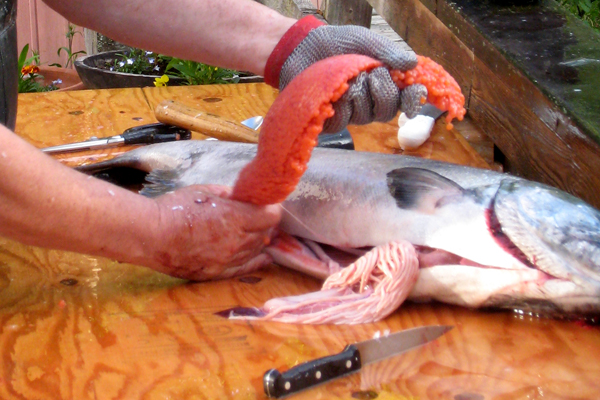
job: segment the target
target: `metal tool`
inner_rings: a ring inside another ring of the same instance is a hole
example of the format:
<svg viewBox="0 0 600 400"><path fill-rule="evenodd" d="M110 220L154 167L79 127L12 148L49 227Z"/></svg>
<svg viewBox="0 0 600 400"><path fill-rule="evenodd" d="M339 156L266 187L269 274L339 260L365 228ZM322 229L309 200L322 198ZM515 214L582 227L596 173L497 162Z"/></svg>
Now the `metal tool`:
<svg viewBox="0 0 600 400"><path fill-rule="evenodd" d="M336 133L326 134L319 134L317 147L327 147L354 150L354 145L352 137L347 128L345 128L341 131ZM257 131L265 119L261 116L255 116L241 122L241 124Z"/></svg>
<svg viewBox="0 0 600 400"><path fill-rule="evenodd" d="M157 105L155 109L155 117L161 122L179 126L195 131L220 140L254 143L258 142L259 133L257 131L264 120L262 116L256 116L238 123L224 119L217 115L202 111L172 100L165 100ZM336 133L318 135L318 147L326 147L346 149L354 149L354 144L350 132L346 129Z"/></svg>
<svg viewBox="0 0 600 400"><path fill-rule="evenodd" d="M49 147L41 149L43 152L53 154L89 150L103 149L127 145L142 144L148 144L181 140L189 140L191 137L191 131L176 126L159 123L154 123L135 127L125 130L123 134L104 138L94 138L86 141L68 144Z"/></svg>
<svg viewBox="0 0 600 400"><path fill-rule="evenodd" d="M318 141L317 146L319 147L334 148L350 150L355 150L353 139L350 133L346 127L344 129L336 133L321 133L317 138Z"/></svg>
<svg viewBox="0 0 600 400"><path fill-rule="evenodd" d="M348 345L341 353L321 358L298 365L283 373L275 369L271 369L264 374L263 383L265 392L268 397L280 398L349 374L356 372L364 365L375 362L412 350L436 339L453 328L452 326L425 326L397 332L386 336Z"/></svg>
<svg viewBox="0 0 600 400"><path fill-rule="evenodd" d="M179 126L220 140L253 143L257 143L259 134L258 132L239 123L224 119L217 115L205 112L171 100L165 100L158 104L155 110L155 116L157 120L164 123Z"/></svg>
<svg viewBox="0 0 600 400"><path fill-rule="evenodd" d="M241 124L249 128L254 130L258 130L264 121L264 118L261 116L256 116L247 119L241 122Z"/></svg>
<svg viewBox="0 0 600 400"><path fill-rule="evenodd" d="M435 120L441 116L446 111L441 110L435 106L429 103L425 103L421 108L418 114L418 115L422 115L430 117L434 119Z"/></svg>

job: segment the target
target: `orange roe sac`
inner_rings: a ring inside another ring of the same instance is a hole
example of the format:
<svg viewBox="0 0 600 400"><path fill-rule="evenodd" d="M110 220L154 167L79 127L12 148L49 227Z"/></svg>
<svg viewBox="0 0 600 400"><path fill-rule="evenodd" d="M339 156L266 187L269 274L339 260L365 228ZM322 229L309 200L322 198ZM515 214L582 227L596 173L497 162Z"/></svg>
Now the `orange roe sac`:
<svg viewBox="0 0 600 400"><path fill-rule="evenodd" d="M403 72L398 70L394 70L390 72L393 80L401 89L407 86L417 83L424 85L427 88L428 94L427 100L435 106L444 111L449 111L446 117L447 125L447 129L452 129L451 121L456 118L461 121L466 113L466 109L464 107L465 99L458 84L453 77L438 64L429 58L422 56L417 56L418 60L418 65L414 69Z"/></svg>
<svg viewBox="0 0 600 400"><path fill-rule="evenodd" d="M295 188L306 168L319 134L322 130L325 120L335 115L332 103L338 100L349 88L348 81L356 76L362 71L368 71L381 65L379 61L363 56L351 54L331 57L313 64L296 77L279 95L268 111L261 130L256 157L240 172L232 193L231 199L262 205L283 202Z"/></svg>

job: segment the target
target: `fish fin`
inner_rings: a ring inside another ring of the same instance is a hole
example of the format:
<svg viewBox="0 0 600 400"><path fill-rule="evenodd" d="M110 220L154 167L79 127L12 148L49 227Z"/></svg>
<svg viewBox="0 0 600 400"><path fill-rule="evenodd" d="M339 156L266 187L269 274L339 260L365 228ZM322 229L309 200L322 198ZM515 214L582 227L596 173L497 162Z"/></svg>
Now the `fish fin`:
<svg viewBox="0 0 600 400"><path fill-rule="evenodd" d="M419 168L409 168L394 169L387 173L387 183L390 193L400 208L417 210L429 214L434 213L436 209L444 205L451 198L463 195L464 189L453 181L433 171Z"/></svg>
<svg viewBox="0 0 600 400"><path fill-rule="evenodd" d="M276 264L292 269L317 278L325 280L330 274L330 264L325 260L320 259L318 255L307 245L295 237L283 232L279 232L278 234L264 250L264 252L270 255Z"/></svg>
<svg viewBox="0 0 600 400"><path fill-rule="evenodd" d="M181 185L177 183L180 177L180 173L176 170L168 169L163 170L155 170L149 173L146 177L146 182L140 192L142 195L153 198L175 190Z"/></svg>
<svg viewBox="0 0 600 400"><path fill-rule="evenodd" d="M136 159L128 157L119 157L114 159L76 167L74 169L78 171L95 177L102 180L133 191L138 191L144 182L148 172L140 162Z"/></svg>

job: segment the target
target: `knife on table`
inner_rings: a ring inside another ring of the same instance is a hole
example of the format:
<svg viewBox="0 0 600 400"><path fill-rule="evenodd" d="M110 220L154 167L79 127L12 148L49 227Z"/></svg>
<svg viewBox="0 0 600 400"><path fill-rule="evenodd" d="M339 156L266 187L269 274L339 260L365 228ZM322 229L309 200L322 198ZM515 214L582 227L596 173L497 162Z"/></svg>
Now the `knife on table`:
<svg viewBox="0 0 600 400"><path fill-rule="evenodd" d="M94 138L86 141L55 146L42 148L42 152L53 154L89 150L103 149L127 145L142 144L148 144L175 141L178 140L189 140L191 137L191 131L176 126L159 123L154 123L130 128L126 130L120 135L112 136L104 138Z"/></svg>
<svg viewBox="0 0 600 400"><path fill-rule="evenodd" d="M252 143L257 143L259 135L257 131L241 124L221 118L220 116L193 108L181 103L171 100L164 100L156 106L154 112L157 120L166 124L174 125L194 131L219 140Z"/></svg>
<svg viewBox="0 0 600 400"><path fill-rule="evenodd" d="M224 119L217 115L205 112L172 100L164 100L155 107L155 116L158 121L168 124L175 125L198 132L219 140L253 143L258 143L259 134L256 130L242 124ZM354 144L349 131L346 128L339 132L328 134L320 134L318 137L318 146L354 150Z"/></svg>
<svg viewBox="0 0 600 400"><path fill-rule="evenodd" d="M386 359L393 356L398 355L421 346L438 338L453 328L452 326L425 326L401 331L388 335L348 345L341 353L313 360L294 367L287 371L282 373L275 369L271 369L264 374L263 383L265 392L268 397L277 398L287 396L326 382L358 371L365 365Z"/></svg>

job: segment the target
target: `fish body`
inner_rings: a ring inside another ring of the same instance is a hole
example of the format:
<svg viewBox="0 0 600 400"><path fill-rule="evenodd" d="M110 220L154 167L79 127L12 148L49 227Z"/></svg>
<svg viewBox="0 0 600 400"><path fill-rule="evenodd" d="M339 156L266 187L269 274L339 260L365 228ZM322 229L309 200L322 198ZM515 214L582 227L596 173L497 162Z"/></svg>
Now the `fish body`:
<svg viewBox="0 0 600 400"><path fill-rule="evenodd" d="M316 148L300 183L283 204L285 210L280 229L291 235L345 250L368 248L404 239L423 251L423 260L436 258L430 254L442 253L441 261L422 262L418 280L409 297L417 302L435 300L470 307L487 307L517 309L554 316L594 316L600 314L600 213L584 202L555 188L501 173L413 157ZM148 172L142 194L154 196L192 184L219 184L233 186L240 171L256 154L256 145L210 141L189 141L154 145L137 149L112 160L81 168L87 173L124 167Z"/></svg>

